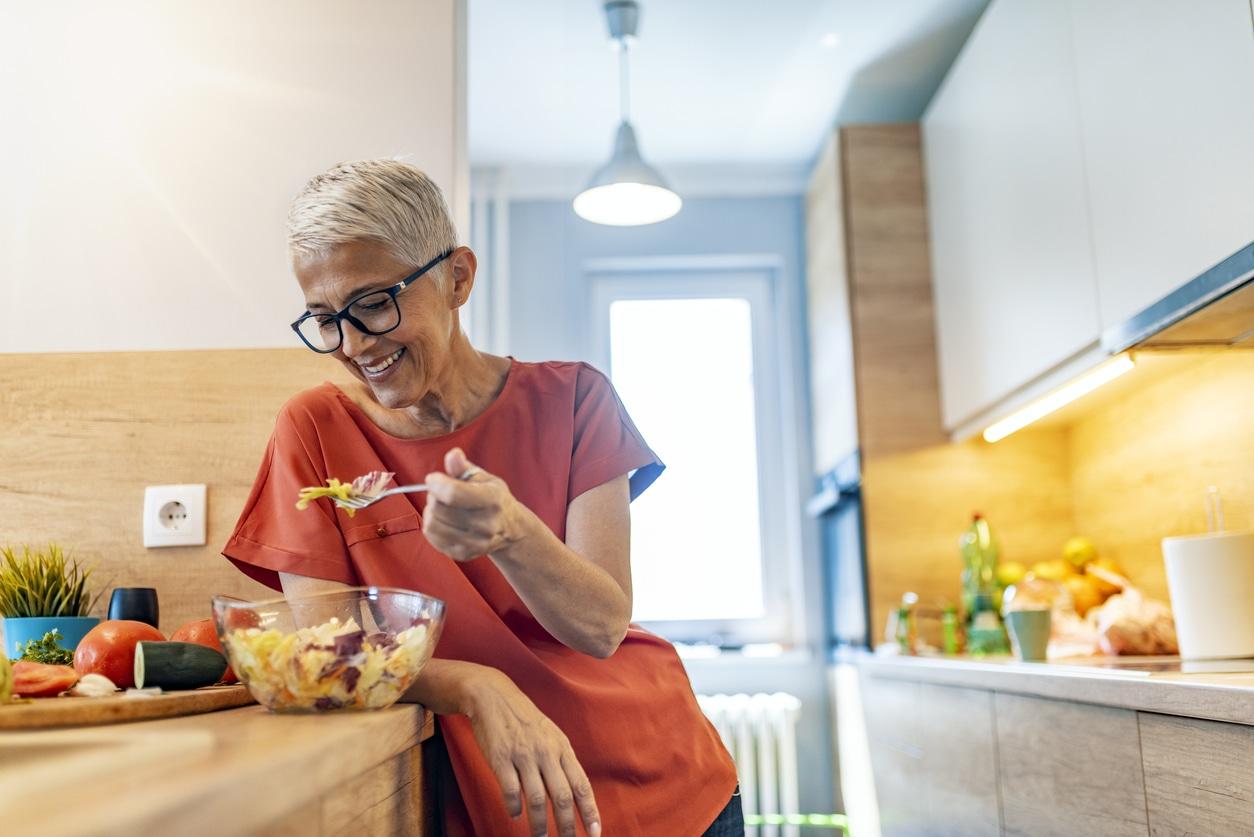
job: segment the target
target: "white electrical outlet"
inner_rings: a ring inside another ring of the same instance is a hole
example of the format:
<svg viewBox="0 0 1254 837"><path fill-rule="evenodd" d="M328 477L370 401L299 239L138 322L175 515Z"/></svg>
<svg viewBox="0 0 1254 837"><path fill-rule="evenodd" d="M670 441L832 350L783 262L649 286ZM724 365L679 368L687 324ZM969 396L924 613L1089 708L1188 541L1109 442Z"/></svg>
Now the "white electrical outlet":
<svg viewBox="0 0 1254 837"><path fill-rule="evenodd" d="M151 486L145 488L143 520L143 546L151 548L190 545L204 545L206 541L206 486L202 484Z"/></svg>

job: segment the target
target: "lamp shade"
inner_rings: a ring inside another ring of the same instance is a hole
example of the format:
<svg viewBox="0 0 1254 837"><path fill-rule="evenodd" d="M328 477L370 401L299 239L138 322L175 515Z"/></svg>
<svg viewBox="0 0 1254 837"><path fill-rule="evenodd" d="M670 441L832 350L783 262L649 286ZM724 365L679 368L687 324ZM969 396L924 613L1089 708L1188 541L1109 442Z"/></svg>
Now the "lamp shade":
<svg viewBox="0 0 1254 837"><path fill-rule="evenodd" d="M682 199L667 186L660 174L642 159L634 131L629 122L623 121L618 127L612 156L609 162L595 174L584 191L575 197L572 207L579 216L593 223L621 226L641 225L659 222L675 215L682 206Z"/></svg>

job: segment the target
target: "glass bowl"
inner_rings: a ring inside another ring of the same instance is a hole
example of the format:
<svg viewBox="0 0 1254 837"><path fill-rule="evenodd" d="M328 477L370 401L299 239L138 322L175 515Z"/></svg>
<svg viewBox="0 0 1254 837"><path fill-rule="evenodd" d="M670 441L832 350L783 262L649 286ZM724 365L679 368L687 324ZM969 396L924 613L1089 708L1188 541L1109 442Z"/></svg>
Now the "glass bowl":
<svg viewBox="0 0 1254 837"><path fill-rule="evenodd" d="M392 705L405 693L433 653L443 625L445 602L413 591L380 587L354 587L306 596L247 601L217 595L212 602L216 627L231 667L259 703L275 712L314 712L343 709L378 709Z"/></svg>

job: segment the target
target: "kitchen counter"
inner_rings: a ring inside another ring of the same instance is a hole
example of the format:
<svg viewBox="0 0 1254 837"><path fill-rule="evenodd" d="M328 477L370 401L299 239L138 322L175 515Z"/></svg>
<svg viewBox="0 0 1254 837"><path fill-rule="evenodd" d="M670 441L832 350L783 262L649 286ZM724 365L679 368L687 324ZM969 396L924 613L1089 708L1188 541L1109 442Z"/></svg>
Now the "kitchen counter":
<svg viewBox="0 0 1254 837"><path fill-rule="evenodd" d="M1254 767L1247 756L1254 746L1254 673L1151 673L1104 669L1078 660L1028 664L1011 659L880 656L865 653L839 658L834 672L838 714L842 712L842 772L873 776L875 806L883 835L951 834L1116 835L1254 833Z"/></svg>
<svg viewBox="0 0 1254 837"><path fill-rule="evenodd" d="M399 705L381 711L309 715L275 715L256 705L219 712L162 720L85 728L0 733L0 832L9 835L58 835L213 834L355 834L428 833L421 743L433 736L433 715L417 705Z"/></svg>
<svg viewBox="0 0 1254 837"><path fill-rule="evenodd" d="M922 657L863 653L847 657L866 674L879 677L981 689L1187 717L1254 725L1254 673L1160 672L1149 673L1099 667L1076 660L1027 664L1012 658Z"/></svg>

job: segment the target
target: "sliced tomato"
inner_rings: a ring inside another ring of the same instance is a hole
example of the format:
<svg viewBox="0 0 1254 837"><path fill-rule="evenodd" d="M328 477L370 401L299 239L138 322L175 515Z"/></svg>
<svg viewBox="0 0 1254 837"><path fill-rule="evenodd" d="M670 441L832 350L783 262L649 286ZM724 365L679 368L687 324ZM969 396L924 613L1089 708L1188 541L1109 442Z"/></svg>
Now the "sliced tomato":
<svg viewBox="0 0 1254 837"><path fill-rule="evenodd" d="M14 679L13 694L23 697L53 697L73 687L78 681L78 675L72 667L63 665L51 665L28 661L18 661L12 665Z"/></svg>
<svg viewBox="0 0 1254 837"><path fill-rule="evenodd" d="M176 630L170 637L170 641L192 643L212 648L225 656L225 652L221 644L216 628L212 619L204 619L187 623ZM233 683L239 682L229 665L220 681L224 683Z"/></svg>

